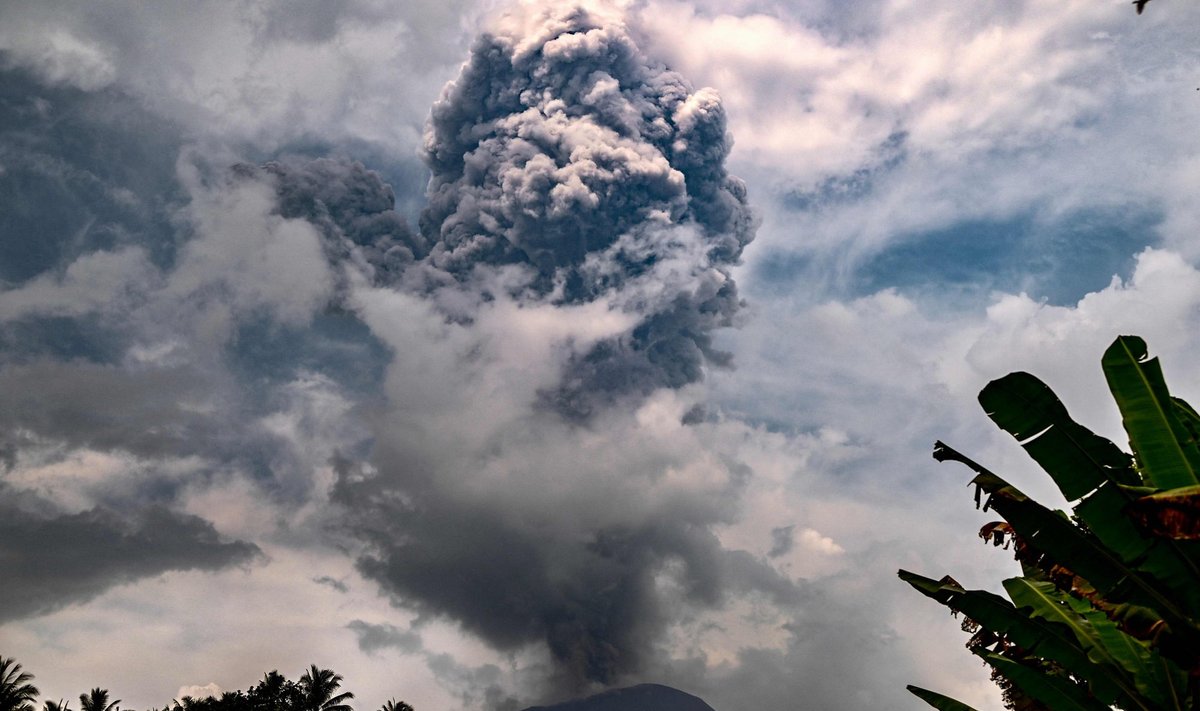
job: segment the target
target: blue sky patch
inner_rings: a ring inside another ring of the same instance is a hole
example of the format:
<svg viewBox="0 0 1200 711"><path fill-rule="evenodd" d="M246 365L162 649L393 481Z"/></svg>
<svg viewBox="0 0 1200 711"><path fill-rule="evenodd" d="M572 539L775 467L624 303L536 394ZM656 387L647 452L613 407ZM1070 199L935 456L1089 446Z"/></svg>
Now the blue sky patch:
<svg viewBox="0 0 1200 711"><path fill-rule="evenodd" d="M860 295L891 287L906 291L950 290L1020 293L1058 305L1074 304L1085 295L1108 286L1114 274L1124 278L1130 273L1136 252L1158 243L1157 226L1162 217L1152 210L1132 208L1101 208L1071 212L1048 221L1032 214L1001 221L968 221L943 229L903 237L860 267L851 279L852 290Z"/></svg>

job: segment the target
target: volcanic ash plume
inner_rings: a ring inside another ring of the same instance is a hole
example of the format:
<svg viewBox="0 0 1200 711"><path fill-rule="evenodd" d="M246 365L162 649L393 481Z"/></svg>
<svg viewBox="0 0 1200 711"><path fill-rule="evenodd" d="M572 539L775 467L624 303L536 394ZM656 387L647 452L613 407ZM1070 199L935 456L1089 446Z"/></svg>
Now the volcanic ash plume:
<svg viewBox="0 0 1200 711"><path fill-rule="evenodd" d="M567 367L561 384L543 395L565 414L583 418L625 394L645 395L657 387L676 388L700 379L704 362L723 364L728 356L712 348L711 330L728 325L740 302L728 271L752 237L756 223L747 205L744 184L726 173L724 162L731 144L720 99L712 89L695 90L679 74L646 60L620 22L602 22L581 9L563 15L546 14L524 24L523 33L486 35L478 40L462 73L433 108L424 151L433 175L419 229L431 245L429 262L439 274L464 282L482 267L523 266L522 298L566 304L605 300L639 317L634 328L578 354Z"/></svg>
<svg viewBox="0 0 1200 711"><path fill-rule="evenodd" d="M622 24L573 11L526 18L520 29L482 36L460 74L433 109L424 147L432 175L419 238L406 238L413 258L390 288L362 288L355 297L360 316L394 353L386 383L387 404L375 415L373 448L366 460L338 459L334 498L344 506L348 529L362 545L357 568L401 605L427 617L453 620L500 651L541 650L553 668L546 679L560 690L620 682L670 653L663 634L682 617L721 607L743 592L790 606L799 591L760 559L722 547L716 528L736 520L738 499L750 475L746 467L706 446L720 425L688 416L696 396L680 390L728 357L712 348L712 330L728 325L741 304L729 273L756 227L741 183L722 166L730 146L720 99L643 56Z"/></svg>

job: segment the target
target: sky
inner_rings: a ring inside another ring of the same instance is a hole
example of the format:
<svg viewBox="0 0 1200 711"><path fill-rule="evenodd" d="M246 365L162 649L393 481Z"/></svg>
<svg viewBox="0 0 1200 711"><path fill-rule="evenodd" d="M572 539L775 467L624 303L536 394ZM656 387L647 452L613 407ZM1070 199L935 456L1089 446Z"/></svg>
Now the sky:
<svg viewBox="0 0 1200 711"><path fill-rule="evenodd" d="M941 438L1047 503L1063 504L1019 446L990 423L974 399L986 382L1018 369L1038 374L1083 424L1124 443L1098 360L1117 334L1144 336L1177 395L1200 399L1200 153L1192 136L1200 120L1200 5L1153 0L1139 17L1125 0L943 2L939 0L616 0L575 5L528 0L248 1L186 3L2 3L0 19L0 654L17 658L49 699L104 686L129 709L148 709L184 695L247 688L272 669L295 679L310 663L339 672L362 710L399 697L420 709L518 709L641 681L673 685L719 709L922 709L905 684L937 689L985 711L999 711L1000 699L951 615L895 578L899 567L989 590L1019 571L1009 553L981 543L966 470L931 460L932 442Z"/></svg>

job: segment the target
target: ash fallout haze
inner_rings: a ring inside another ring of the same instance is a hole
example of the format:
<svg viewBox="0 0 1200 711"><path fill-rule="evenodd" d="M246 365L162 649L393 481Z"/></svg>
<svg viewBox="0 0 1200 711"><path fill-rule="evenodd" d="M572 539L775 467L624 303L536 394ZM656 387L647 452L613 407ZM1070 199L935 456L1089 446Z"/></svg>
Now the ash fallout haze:
<svg viewBox="0 0 1200 711"><path fill-rule="evenodd" d="M362 710L396 697L427 709L518 709L646 682L675 686L719 709L922 709L903 687L911 682L995 711L1001 700L953 621L894 578L895 569L952 570L964 585L981 587L1014 571L1012 557L973 540L988 515L971 511L964 477L928 457L934 439L952 440L1041 500L1055 499L1030 461L978 411L974 396L987 381L1018 368L1040 373L1084 423L1119 441L1120 425L1094 361L1119 332L1146 336L1182 397L1200 397L1200 91L1200 6L1180 0L1153 0L1139 16L1124 0L978 2L708 0L315 2L249 1L175 4L18 2L0 4L0 655L15 657L54 700L103 685L132 710L164 705L183 694L247 688L273 668L291 676L313 664L339 672Z"/></svg>

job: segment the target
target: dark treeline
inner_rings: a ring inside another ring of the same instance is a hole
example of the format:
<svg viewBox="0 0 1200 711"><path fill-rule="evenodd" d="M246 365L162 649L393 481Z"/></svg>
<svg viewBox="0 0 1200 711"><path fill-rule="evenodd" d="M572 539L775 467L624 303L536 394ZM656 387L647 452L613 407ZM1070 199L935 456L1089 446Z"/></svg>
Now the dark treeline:
<svg viewBox="0 0 1200 711"><path fill-rule="evenodd" d="M267 672L258 683L243 691L228 691L217 697L194 698L189 696L174 700L160 709L152 708L147 711L355 711L347 702L354 698L354 693L340 690L343 677L327 669L320 669L315 663L297 680L290 680L276 671ZM36 704L40 691L32 684L34 676L26 671L13 659L0 656L0 711L39 711ZM69 700L45 700L40 711L121 711L120 699L110 700L109 691L101 687L79 695L79 709L71 709ZM412 705L393 699L386 702L378 711L413 711Z"/></svg>

